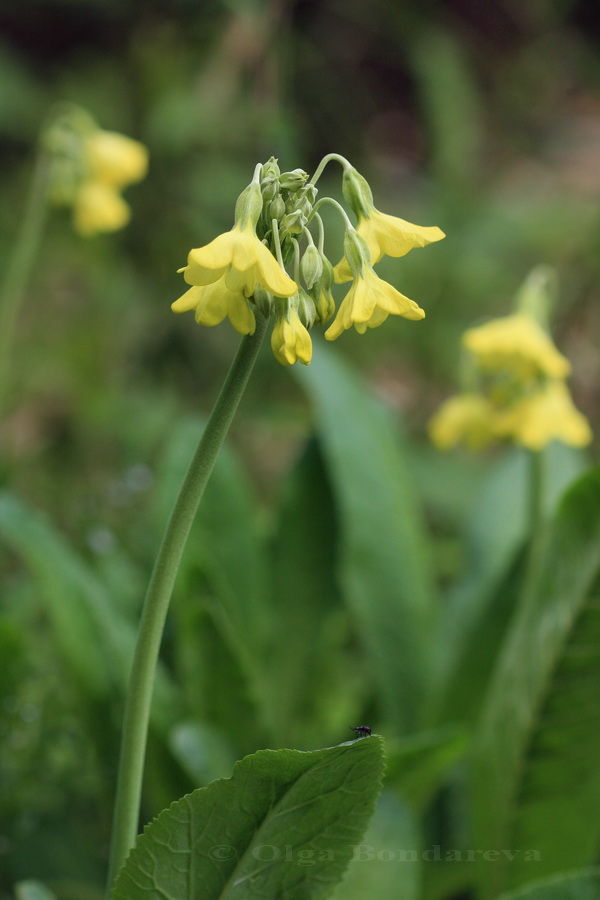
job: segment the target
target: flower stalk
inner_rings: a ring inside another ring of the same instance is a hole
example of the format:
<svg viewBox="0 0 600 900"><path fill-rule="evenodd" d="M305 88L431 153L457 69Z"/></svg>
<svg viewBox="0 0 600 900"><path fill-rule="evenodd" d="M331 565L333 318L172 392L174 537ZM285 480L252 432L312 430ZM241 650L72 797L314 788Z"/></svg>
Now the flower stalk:
<svg viewBox="0 0 600 900"><path fill-rule="evenodd" d="M153 569L144 603L132 667L125 711L114 814L108 885L108 894L118 871L135 842L138 832L139 814L148 727L155 673L164 625L180 562L203 493L253 368L266 330L267 320L257 313L255 333L244 337L215 404L172 511Z"/></svg>

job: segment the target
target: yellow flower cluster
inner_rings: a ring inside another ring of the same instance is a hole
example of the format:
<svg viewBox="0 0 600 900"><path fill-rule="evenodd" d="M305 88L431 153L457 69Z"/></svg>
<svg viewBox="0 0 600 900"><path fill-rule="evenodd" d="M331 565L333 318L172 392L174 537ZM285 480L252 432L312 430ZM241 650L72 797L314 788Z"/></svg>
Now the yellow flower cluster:
<svg viewBox="0 0 600 900"><path fill-rule="evenodd" d="M86 236L120 229L129 222L131 209L120 194L125 187L144 178L148 168L148 151L144 145L124 135L100 129L86 111L76 106L68 105L60 109L42 134L42 143L48 159L50 200L57 204L72 207L75 230Z"/></svg>
<svg viewBox="0 0 600 900"><path fill-rule="evenodd" d="M87 236L97 233L117 230L128 224L131 214L130 207L121 196L121 192L126 186L145 178L148 166L148 153L144 145L126 136L113 132L98 129L85 138L83 145L82 169L84 176L75 194L73 205L75 229L81 234Z"/></svg>
<svg viewBox="0 0 600 900"><path fill-rule="evenodd" d="M479 389L466 391L447 400L434 415L429 426L430 435L437 447L447 449L462 443L472 450L481 450L496 440L509 439L533 451L540 451L553 440L577 447L587 446L592 440L592 432L586 419L574 406L565 380L570 371L569 362L557 349L548 333L529 311L521 309L513 314L493 320L483 326L467 330L463 336L463 344L467 352L471 375L476 374Z"/></svg>
<svg viewBox="0 0 600 900"><path fill-rule="evenodd" d="M309 328L335 317L324 336L332 341L353 325L360 334L383 323L392 314L415 320L424 318L424 310L376 275L373 266L385 253L396 258L445 236L438 227L423 228L376 210L368 184L343 158L331 153L308 184L308 176L300 169L281 174L274 158L256 168L253 180L237 200L234 227L204 246L191 250L182 275L191 288L171 306L175 312L194 310L197 323L212 326L227 318L241 335L253 334L256 326L256 310L275 319L271 344L276 359L282 364L309 363L313 352ZM355 230L341 205L327 197L315 203L317 181L323 166L332 157L344 164L344 195L359 220ZM338 208L346 222L345 256L334 268L324 252L324 226L317 209L326 201ZM352 279L352 284L336 313L332 286ZM309 226L313 223L319 226L319 244L315 245ZM287 272L283 262L294 260L293 279ZM308 243L301 260L300 241L306 236Z"/></svg>

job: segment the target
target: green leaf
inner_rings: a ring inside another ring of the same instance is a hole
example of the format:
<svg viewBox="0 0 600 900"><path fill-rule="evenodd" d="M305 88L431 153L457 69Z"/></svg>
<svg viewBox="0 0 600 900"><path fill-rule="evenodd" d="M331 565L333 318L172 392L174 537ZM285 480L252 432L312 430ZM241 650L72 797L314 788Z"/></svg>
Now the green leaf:
<svg viewBox="0 0 600 900"><path fill-rule="evenodd" d="M363 696L360 667L345 647L340 646L340 630L349 631L348 614L342 603L334 575L337 540L337 525L329 480L316 442L311 440L283 483L278 520L272 546L272 645L269 653L271 690L269 706L273 723L273 732L279 746L313 746L317 740L335 740L359 714L357 706Z"/></svg>
<svg viewBox="0 0 600 900"><path fill-rule="evenodd" d="M573 872L535 881L520 890L504 894L499 900L600 900L600 870L597 866Z"/></svg>
<svg viewBox="0 0 600 900"><path fill-rule="evenodd" d="M220 452L203 497L187 545L178 576L175 599L183 596L185 604L190 602L190 592L198 593L198 569L202 570L212 592L213 601L207 604L216 625L243 672L253 685L253 695L261 692L263 661L269 625L265 548L256 524L256 504L247 479L234 454L225 445ZM194 418L185 420L170 433L158 467L157 478L158 490L153 518L166 521L202 432L202 422Z"/></svg>
<svg viewBox="0 0 600 900"><path fill-rule="evenodd" d="M110 696L114 682L124 687L127 682L135 638L135 629L132 623L123 618L117 603L93 571L77 554L43 514L30 508L15 496L7 492L0 495L0 533L8 546L21 556L39 588L40 601L53 629L54 639L63 656L87 690L97 696ZM164 725L176 709L176 701L171 684L162 668L157 672L156 695L153 707L153 721Z"/></svg>
<svg viewBox="0 0 600 900"><path fill-rule="evenodd" d="M198 900L285 897L289 900L310 900L327 896L341 877L371 817L383 774L383 742L378 735L318 751L262 750L236 763L231 779L217 781L177 801L144 830L117 877L111 900L151 900L168 897L172 900Z"/></svg>
<svg viewBox="0 0 600 900"><path fill-rule="evenodd" d="M332 349L322 345L310 366L296 375L315 403L319 433L338 509L340 526L340 552L339 575L344 593L357 621L375 677L384 713L401 729L411 730L420 715L427 681L431 673L429 658L431 628L435 611L435 597L421 514L413 493L413 477L406 462L401 438L387 414L352 370Z"/></svg>
<svg viewBox="0 0 600 900"><path fill-rule="evenodd" d="M415 811L424 811L443 781L448 772L464 755L467 745L467 738L465 733L457 728L448 727L426 732L418 733L387 745L386 786L394 788Z"/></svg>
<svg viewBox="0 0 600 900"><path fill-rule="evenodd" d="M474 750L473 775L473 839L476 846L501 852L500 858L492 863L480 861L478 872L481 896L494 898L502 890L517 888L532 878L592 863L600 840L600 681L598 674L600 652L600 470L596 469L578 481L563 499L547 538L537 580L515 616L499 659ZM505 855L516 853L511 861Z"/></svg>
<svg viewBox="0 0 600 900"><path fill-rule="evenodd" d="M361 843L355 846L353 856L345 876L333 895L333 900L364 900L369 897L385 900L400 897L404 900L416 900L420 896L422 867L421 860L421 840L418 827L410 810L389 792L384 791L380 798L373 818Z"/></svg>
<svg viewBox="0 0 600 900"><path fill-rule="evenodd" d="M216 779L225 777L235 762L232 748L222 733L204 723L192 720L179 722L172 730L169 737L169 746L174 756L192 780L195 785L202 786Z"/></svg>
<svg viewBox="0 0 600 900"><path fill-rule="evenodd" d="M438 687L433 722L458 721L468 722L476 715L501 643L514 608L521 577L519 565L527 535L527 507L529 468L528 451L516 447L493 466L487 482L481 488L468 525L466 540L470 564L464 578L454 587L443 609L438 637L438 651L435 655L438 671L435 682ZM543 464L545 469L543 509L550 516L566 487L582 474L585 458L581 452L554 442L544 452Z"/></svg>

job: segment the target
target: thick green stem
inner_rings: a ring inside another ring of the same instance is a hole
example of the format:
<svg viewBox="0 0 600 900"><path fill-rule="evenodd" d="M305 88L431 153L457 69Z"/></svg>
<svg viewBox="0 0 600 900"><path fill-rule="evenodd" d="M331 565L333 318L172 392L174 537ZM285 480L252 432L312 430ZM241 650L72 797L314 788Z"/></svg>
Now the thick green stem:
<svg viewBox="0 0 600 900"><path fill-rule="evenodd" d="M267 320L258 314L255 334L243 339L209 419L174 506L153 568L142 612L125 709L113 826L108 885L109 893L116 874L138 835L139 813L149 717L155 673L165 621L180 561L204 490L250 375L265 333Z"/></svg>
<svg viewBox="0 0 600 900"><path fill-rule="evenodd" d="M21 222L14 249L8 263L0 292L0 411L5 406L11 354L16 322L23 294L27 285L42 236L47 212L48 170L47 159L41 151L36 162L23 217Z"/></svg>

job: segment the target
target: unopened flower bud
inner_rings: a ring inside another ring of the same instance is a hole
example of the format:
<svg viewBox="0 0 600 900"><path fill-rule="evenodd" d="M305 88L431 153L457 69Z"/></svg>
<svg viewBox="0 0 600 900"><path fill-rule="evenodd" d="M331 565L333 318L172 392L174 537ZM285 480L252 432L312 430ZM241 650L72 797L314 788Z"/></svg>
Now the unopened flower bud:
<svg viewBox="0 0 600 900"><path fill-rule="evenodd" d="M316 318L316 309L314 301L304 289L300 286L298 293L297 313L300 320L305 327L309 329L312 327Z"/></svg>
<svg viewBox="0 0 600 900"><path fill-rule="evenodd" d="M283 220L282 224L285 231L291 234L301 234L306 223L306 217L298 210L286 215Z"/></svg>
<svg viewBox="0 0 600 900"><path fill-rule="evenodd" d="M334 283L334 274L333 267L327 257L322 256L323 269L322 274L314 286L311 293L315 301L317 320L320 324L324 324L335 314L335 302L332 292L332 287Z"/></svg>
<svg viewBox="0 0 600 900"><path fill-rule="evenodd" d="M293 171L282 173L279 178L280 187L291 192L295 192L304 186L309 175L303 170L298 168Z"/></svg>
<svg viewBox="0 0 600 900"><path fill-rule="evenodd" d="M321 277L323 270L323 259L317 248L311 244L306 249L302 257L300 264L301 274L308 289L312 288L316 281Z"/></svg>
<svg viewBox="0 0 600 900"><path fill-rule="evenodd" d="M276 158L272 157L262 166L261 175L261 183L277 180L280 174L280 170Z"/></svg>
<svg viewBox="0 0 600 900"><path fill-rule="evenodd" d="M265 181L261 182L261 191L264 203L268 203L272 201L277 197L279 188L278 187L278 182L274 179L275 180Z"/></svg>
<svg viewBox="0 0 600 900"><path fill-rule="evenodd" d="M267 318L271 316L273 308L274 302L273 296L257 283L253 293L253 299L257 309Z"/></svg>
<svg viewBox="0 0 600 900"><path fill-rule="evenodd" d="M279 193L269 205L269 223L275 218L279 223L283 218L286 212L284 200Z"/></svg>
<svg viewBox="0 0 600 900"><path fill-rule="evenodd" d="M355 169L351 165L344 168L342 183L343 194L346 201L357 216L369 217L370 214L374 207L372 192L368 183L364 177Z"/></svg>
<svg viewBox="0 0 600 900"><path fill-rule="evenodd" d="M311 184L306 184L301 190L297 192L296 196L300 199L306 198L312 206L314 204L318 191L315 185Z"/></svg>

